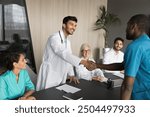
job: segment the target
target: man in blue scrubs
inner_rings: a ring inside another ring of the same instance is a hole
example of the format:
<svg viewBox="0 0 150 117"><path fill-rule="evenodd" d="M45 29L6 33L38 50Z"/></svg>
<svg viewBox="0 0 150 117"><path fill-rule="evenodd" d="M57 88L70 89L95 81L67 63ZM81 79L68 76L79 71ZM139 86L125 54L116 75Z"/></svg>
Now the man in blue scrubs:
<svg viewBox="0 0 150 117"><path fill-rule="evenodd" d="M133 40L133 42L129 44L126 50L124 60L125 75L125 79L122 85L121 92L121 98L124 99L133 99L150 99L150 39L147 34L147 33L149 30L149 21L148 17L142 14L138 14L140 15L136 15L131 18L128 23L126 33L126 38L129 40Z"/></svg>
<svg viewBox="0 0 150 117"><path fill-rule="evenodd" d="M107 65L97 64L97 68L98 67L102 69L115 70L120 70L125 69L125 76L121 89L121 99L131 99L138 100L142 99L142 100L146 99L150 99L150 39L147 34L149 33L149 27L150 23L149 19L146 15L142 14L139 14L132 17L131 18L128 22L126 32L126 38L129 40L133 40L128 46L126 50L124 58L124 62L120 63L113 64Z"/></svg>

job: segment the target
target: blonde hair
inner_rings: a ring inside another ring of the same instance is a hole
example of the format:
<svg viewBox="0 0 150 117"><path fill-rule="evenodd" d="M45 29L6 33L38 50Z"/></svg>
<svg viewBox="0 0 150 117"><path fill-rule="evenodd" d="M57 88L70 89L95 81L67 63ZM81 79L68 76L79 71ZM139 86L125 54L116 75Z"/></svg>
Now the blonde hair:
<svg viewBox="0 0 150 117"><path fill-rule="evenodd" d="M82 51L87 48L91 50L91 48L89 44L85 43L83 43L80 48L79 58L80 57L82 57Z"/></svg>

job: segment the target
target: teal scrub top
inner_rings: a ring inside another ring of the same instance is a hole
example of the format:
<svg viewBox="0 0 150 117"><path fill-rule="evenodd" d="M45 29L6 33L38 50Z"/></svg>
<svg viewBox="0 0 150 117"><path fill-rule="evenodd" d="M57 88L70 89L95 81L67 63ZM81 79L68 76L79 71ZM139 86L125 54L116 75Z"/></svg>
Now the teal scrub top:
<svg viewBox="0 0 150 117"><path fill-rule="evenodd" d="M0 78L0 100L9 99L13 99L23 96L25 92L31 90L35 90L35 88L31 80L30 79L30 78L27 71L25 70L21 70L19 74L19 78L17 83L16 79L16 75L12 72L14 71L8 71L1 75Z"/></svg>
<svg viewBox="0 0 150 117"><path fill-rule="evenodd" d="M133 77L135 79L134 82L131 98L131 99L138 100L142 100L146 99L146 100L150 99L150 38L145 34L142 35L131 43L132 44L129 44L126 50L124 58L125 68L125 75L128 76Z"/></svg>

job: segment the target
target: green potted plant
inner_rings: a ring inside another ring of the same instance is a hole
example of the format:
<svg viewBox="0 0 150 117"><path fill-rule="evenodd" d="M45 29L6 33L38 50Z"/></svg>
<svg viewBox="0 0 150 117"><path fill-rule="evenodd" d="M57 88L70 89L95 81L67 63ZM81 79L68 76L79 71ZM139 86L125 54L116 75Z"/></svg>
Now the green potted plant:
<svg viewBox="0 0 150 117"><path fill-rule="evenodd" d="M110 13L107 11L105 6L100 6L98 10L98 14L97 19L94 25L95 25L94 30L101 30L101 29L105 31L104 35L105 43L105 45L104 43L106 49L108 46L108 28L113 24L120 23L121 22L117 15Z"/></svg>

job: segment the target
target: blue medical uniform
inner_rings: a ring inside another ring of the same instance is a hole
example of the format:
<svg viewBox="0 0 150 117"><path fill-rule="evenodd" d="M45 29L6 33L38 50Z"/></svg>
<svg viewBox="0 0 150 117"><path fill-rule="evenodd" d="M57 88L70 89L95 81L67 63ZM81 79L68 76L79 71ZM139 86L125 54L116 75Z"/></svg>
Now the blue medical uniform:
<svg viewBox="0 0 150 117"><path fill-rule="evenodd" d="M14 71L8 71L1 75L0 78L0 98L1 100L8 99L12 99L17 98L23 96L25 92L31 90L35 90L35 88L32 82L31 81L27 71L25 70L21 70L19 74L19 78L17 83L16 79L16 75L12 72Z"/></svg>
<svg viewBox="0 0 150 117"><path fill-rule="evenodd" d="M142 100L146 99L150 99L150 38L145 34L143 34L135 40L130 44L128 46L126 50L124 58L125 70L125 75L128 76L133 77L134 79L133 91L132 92L131 99L138 100L142 99Z"/></svg>

